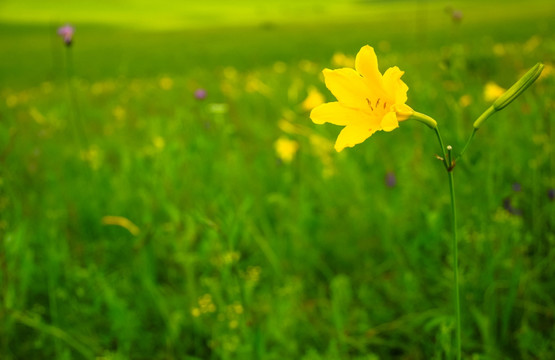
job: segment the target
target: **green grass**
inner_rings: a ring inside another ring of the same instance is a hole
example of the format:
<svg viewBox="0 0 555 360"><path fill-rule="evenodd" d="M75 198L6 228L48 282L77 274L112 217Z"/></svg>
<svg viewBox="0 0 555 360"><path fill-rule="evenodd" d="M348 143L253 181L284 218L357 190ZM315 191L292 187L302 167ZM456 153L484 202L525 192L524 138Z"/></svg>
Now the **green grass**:
<svg viewBox="0 0 555 360"><path fill-rule="evenodd" d="M444 170L434 155L440 152L432 131L413 121L390 133L379 132L364 143L336 154L332 146L340 127L314 125L300 105L314 86L332 101L320 74L337 51L353 56L364 43L375 46L382 71L395 64L405 71L410 106L439 120L445 142L460 151L472 128L471 123L490 105L483 97L484 85L491 80L506 88L538 60L550 65L554 57L553 5L548 1L493 3L454 2L465 14L462 22L455 25L444 11L447 2L384 2L326 4L303 17L303 8L316 2L290 2L291 15L268 3L266 15L224 16L230 7L222 2L218 9L167 3L175 18L186 8L221 20L182 26L172 19L163 27L164 7L153 9L153 20L146 21L144 2L135 2L123 19L118 8L93 12L89 3L52 14L30 2L6 1L0 27L0 359L450 359L454 356L449 190ZM554 76L547 73L514 103L488 120L455 170L458 201L464 359L549 359L555 357L555 250L555 204L547 192L555 187L553 148ZM72 73L68 81L66 50L55 35L56 23L77 17ZM299 149L292 163L279 161L273 143L282 135L299 142ZM137 236L120 226L102 224L103 216L124 216L139 227ZM196 88L206 88L208 97L200 102L192 96ZM389 189L384 180L387 173L395 173L397 185ZM277 124L285 118L297 131L287 132ZM519 213L508 212L503 204L508 200ZM459 106L463 95L471 98L468 107ZM250 6L245 0L235 10Z"/></svg>

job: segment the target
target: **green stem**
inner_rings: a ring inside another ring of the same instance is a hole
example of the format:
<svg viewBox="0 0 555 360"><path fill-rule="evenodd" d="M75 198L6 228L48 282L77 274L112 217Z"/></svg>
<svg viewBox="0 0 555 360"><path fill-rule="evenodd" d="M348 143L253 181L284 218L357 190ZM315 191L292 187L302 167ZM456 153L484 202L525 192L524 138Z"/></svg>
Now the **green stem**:
<svg viewBox="0 0 555 360"><path fill-rule="evenodd" d="M461 158L471 143L478 129L476 128L474 128L472 133L468 139L462 150L458 155L455 160L455 162L460 158Z"/></svg>
<svg viewBox="0 0 555 360"><path fill-rule="evenodd" d="M453 164L450 164L449 161L444 144L438 127L434 128L440 146L442 150L443 158L443 162L448 175L451 201L452 225L453 238L452 245L454 276L454 303L456 318L456 344L457 360L461 360L461 323L460 300L458 265L458 247L457 224L457 219L455 198L455 194L453 170ZM473 134L467 144L472 140ZM449 150L450 155L449 158L451 157L451 150Z"/></svg>
<svg viewBox="0 0 555 360"><path fill-rule="evenodd" d="M457 360L461 360L461 322L460 297L458 267L458 246L457 225L457 221L455 201L455 197L454 180L453 171L448 171L449 184L451 201L452 219L453 242L452 243L453 258L454 278L454 303L456 315L456 338Z"/></svg>
<svg viewBox="0 0 555 360"><path fill-rule="evenodd" d="M446 169L449 169L449 166L445 147L438 127L436 126L434 129L435 132L437 137L442 151L443 161L444 165Z"/></svg>
<svg viewBox="0 0 555 360"><path fill-rule="evenodd" d="M84 126L81 120L80 111L72 81L73 81L73 58L71 48L68 46L66 46L66 83L67 91L69 95L70 103L71 121L74 129L75 135L82 150L88 149L88 140L84 128Z"/></svg>

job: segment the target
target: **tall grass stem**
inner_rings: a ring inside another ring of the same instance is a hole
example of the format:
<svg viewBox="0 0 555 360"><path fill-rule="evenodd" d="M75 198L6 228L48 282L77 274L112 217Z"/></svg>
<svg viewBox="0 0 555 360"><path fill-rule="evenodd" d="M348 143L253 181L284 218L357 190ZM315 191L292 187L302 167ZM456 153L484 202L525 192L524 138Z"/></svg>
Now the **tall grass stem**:
<svg viewBox="0 0 555 360"><path fill-rule="evenodd" d="M471 144L474 137L478 129L476 128L474 128L472 133L468 139L462 150L456 158L455 161L462 157L465 152L470 144Z"/></svg>
<svg viewBox="0 0 555 360"><path fill-rule="evenodd" d="M78 103L72 81L73 81L73 60L72 51L70 46L66 46L66 85L70 100L71 112L71 116L74 129L80 145L82 150L86 150L88 147L88 142L84 128L84 127L81 121Z"/></svg>

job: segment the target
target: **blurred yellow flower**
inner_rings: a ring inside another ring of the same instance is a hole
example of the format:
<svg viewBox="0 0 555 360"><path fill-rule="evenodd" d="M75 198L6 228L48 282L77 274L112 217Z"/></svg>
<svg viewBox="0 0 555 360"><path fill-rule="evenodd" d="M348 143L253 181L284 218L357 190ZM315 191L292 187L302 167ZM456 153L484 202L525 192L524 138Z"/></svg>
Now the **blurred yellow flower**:
<svg viewBox="0 0 555 360"><path fill-rule="evenodd" d="M32 107L29 112L31 116L38 124L42 124L46 122L46 119L43 114L38 111L35 107Z"/></svg>
<svg viewBox="0 0 555 360"><path fill-rule="evenodd" d="M285 137L280 137L274 144L276 152L279 158L285 163L290 163L293 159L299 147L298 143Z"/></svg>
<svg viewBox="0 0 555 360"><path fill-rule="evenodd" d="M6 105L10 108L12 108L16 106L18 102L18 97L14 95L10 95L6 97Z"/></svg>
<svg viewBox="0 0 555 360"><path fill-rule="evenodd" d="M246 79L246 81L245 90L250 93L258 92L259 93L264 95L268 95L271 93L271 89L264 83L260 80L257 74L249 74Z"/></svg>
<svg viewBox="0 0 555 360"><path fill-rule="evenodd" d="M163 76L159 81L159 85L161 89L166 90L171 90L173 86L174 82L173 81L170 77L166 76Z"/></svg>
<svg viewBox="0 0 555 360"><path fill-rule="evenodd" d="M484 100L488 102L492 102L505 93L506 90L495 83L491 81L487 83L486 84L484 88Z"/></svg>
<svg viewBox="0 0 555 360"><path fill-rule="evenodd" d="M540 37L536 35L534 35L525 43L523 47L524 51L529 53L534 51L541 43L542 42Z"/></svg>
<svg viewBox="0 0 555 360"><path fill-rule="evenodd" d="M278 61L273 64L273 71L279 74L280 74L284 73L287 69L287 64L282 61Z"/></svg>
<svg viewBox="0 0 555 360"><path fill-rule="evenodd" d="M315 87L311 87L308 91L308 95L306 99L302 102L301 106L305 111L309 111L325 102L325 98L324 97Z"/></svg>
<svg viewBox="0 0 555 360"><path fill-rule="evenodd" d="M497 56L502 56L506 54L506 51L504 45L500 43L496 43L493 47L493 53Z"/></svg>
<svg viewBox="0 0 555 360"><path fill-rule="evenodd" d="M113 109L112 113L115 118L118 122L122 122L125 120L126 116L126 112L125 108L119 105Z"/></svg>
<svg viewBox="0 0 555 360"><path fill-rule="evenodd" d="M540 75L539 79L544 79L550 76L553 72L553 66L550 64L545 64L545 66L541 74Z"/></svg>
<svg viewBox="0 0 555 360"><path fill-rule="evenodd" d="M101 162L101 156L99 148L95 145L93 145L88 148L89 149L81 150L80 155L81 159L86 162L88 162L92 169L94 170L98 170L100 166Z"/></svg>
<svg viewBox="0 0 555 360"><path fill-rule="evenodd" d="M469 106L472 102L472 97L468 94L464 94L466 95L461 96L459 100L459 105L464 108Z"/></svg>
<svg viewBox="0 0 555 360"><path fill-rule="evenodd" d="M408 87L400 78L405 73L397 67L391 67L382 75L378 68L378 62L373 48L367 45L358 52L355 61L355 69L345 68L336 70L324 69L323 73L327 87L339 101L322 104L311 111L310 117L315 124L322 124L328 122L336 125L345 126L337 138L334 149L339 152L348 147L361 143L378 130L391 131L398 127L398 122L408 119L414 111L406 104Z"/></svg>
<svg viewBox="0 0 555 360"><path fill-rule="evenodd" d="M153 139L153 143L156 148L160 150L162 150L165 146L165 140L160 136L155 136Z"/></svg>
<svg viewBox="0 0 555 360"><path fill-rule="evenodd" d="M223 71L224 78L225 78L229 80L234 80L237 78L238 74L238 71L233 67L229 66L223 69Z"/></svg>
<svg viewBox="0 0 555 360"><path fill-rule="evenodd" d="M299 68L303 71L308 73L312 73L317 71L317 66L315 63L308 60L301 60L299 63Z"/></svg>
<svg viewBox="0 0 555 360"><path fill-rule="evenodd" d="M214 303L213 302L212 297L210 294L206 294L201 297L198 300L199 307L196 309L199 309L200 313L212 313L216 311L216 307ZM192 310L196 312L194 309Z"/></svg>
<svg viewBox="0 0 555 360"><path fill-rule="evenodd" d="M336 52L332 57L332 58L331 62L333 66L340 67L354 67L355 63L355 59L351 56L347 56L344 54L340 52Z"/></svg>
<svg viewBox="0 0 555 360"><path fill-rule="evenodd" d="M297 126L296 126L288 120L283 119L278 121L278 127L283 131L290 134L296 134L301 133Z"/></svg>

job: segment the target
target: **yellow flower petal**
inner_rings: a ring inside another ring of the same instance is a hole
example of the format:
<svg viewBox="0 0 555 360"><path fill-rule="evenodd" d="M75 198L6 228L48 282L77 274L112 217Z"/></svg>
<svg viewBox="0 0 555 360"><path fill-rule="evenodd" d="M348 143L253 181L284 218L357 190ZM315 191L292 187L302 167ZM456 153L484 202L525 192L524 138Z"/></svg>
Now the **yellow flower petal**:
<svg viewBox="0 0 555 360"><path fill-rule="evenodd" d="M393 130L397 128L399 126L398 123L397 117L395 113L396 112L388 112L383 118L381 122L381 126L383 130L388 132Z"/></svg>
<svg viewBox="0 0 555 360"><path fill-rule="evenodd" d="M371 136L372 134L378 130L378 128L370 128L360 123L348 125L341 131L336 141L335 146L335 150L338 152L342 151L346 147L352 147L357 144L361 143Z"/></svg>
<svg viewBox="0 0 555 360"><path fill-rule="evenodd" d="M412 108L405 104L394 104L393 109L396 113L398 121L402 121L407 119L415 112Z"/></svg>
<svg viewBox="0 0 555 360"><path fill-rule="evenodd" d="M381 90L382 86L382 76L379 70L377 57L373 48L367 45L362 47L356 57L355 61L355 65L356 71L362 75L365 78L366 82L374 96L372 97L377 97Z"/></svg>
<svg viewBox="0 0 555 360"><path fill-rule="evenodd" d="M329 102L321 105L313 109L310 115L310 117L315 124L323 124L327 122L337 125L344 126L354 121L360 119L362 116L370 118L367 114L357 110L345 107L338 102Z"/></svg>
<svg viewBox="0 0 555 360"><path fill-rule="evenodd" d="M323 72L325 79L326 86L333 94L341 104L347 107L362 109L368 106L367 104L368 88L362 78L354 69L346 68L336 70L324 69Z"/></svg>
<svg viewBox="0 0 555 360"><path fill-rule="evenodd" d="M384 88L390 98L393 99L396 104L404 104L407 100L407 95L408 87L400 78L405 73L396 66L390 68L384 73L383 80Z"/></svg>

